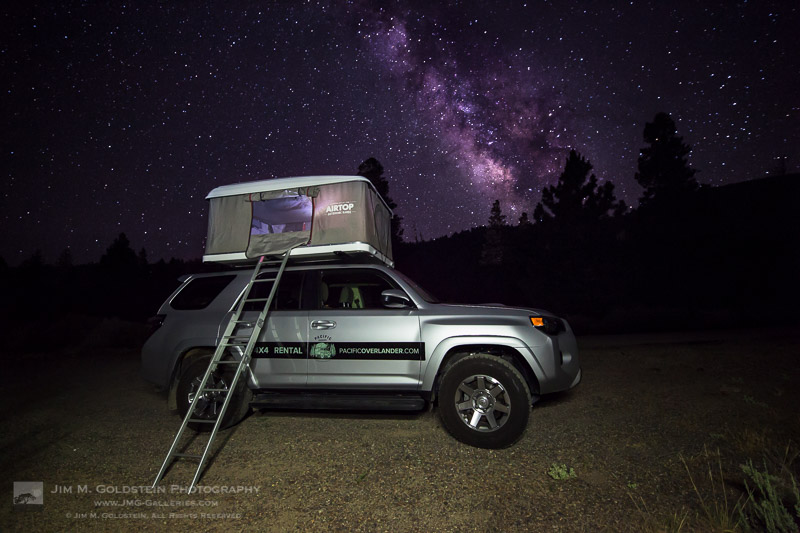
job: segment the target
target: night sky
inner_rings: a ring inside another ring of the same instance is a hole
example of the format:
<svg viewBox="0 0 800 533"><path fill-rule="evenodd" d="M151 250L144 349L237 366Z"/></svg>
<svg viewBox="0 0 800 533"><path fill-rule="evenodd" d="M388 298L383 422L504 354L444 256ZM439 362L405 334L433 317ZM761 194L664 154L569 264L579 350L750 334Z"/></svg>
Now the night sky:
<svg viewBox="0 0 800 533"><path fill-rule="evenodd" d="M796 171L800 162L800 5L795 1L652 1L622 2L472 2L449 7L429 2L219 2L209 6L193 2L129 3L112 6L71 2L10 3L2 14L3 164L1 257L13 266L38 250L52 263L68 247L76 262L96 261L119 233L124 231L137 251L144 246L150 259L201 257L207 222L205 195L218 185L285 176L355 173L360 162L371 156L382 162L408 239L436 237L487 223L492 200L498 198L510 221L533 211L542 187L555 182L572 147L591 161L599 178L613 181L619 197L634 205L642 192L633 178L645 123L661 110L671 113L684 140L693 146L691 162L701 183L717 185L765 176L784 158L787 171Z"/></svg>

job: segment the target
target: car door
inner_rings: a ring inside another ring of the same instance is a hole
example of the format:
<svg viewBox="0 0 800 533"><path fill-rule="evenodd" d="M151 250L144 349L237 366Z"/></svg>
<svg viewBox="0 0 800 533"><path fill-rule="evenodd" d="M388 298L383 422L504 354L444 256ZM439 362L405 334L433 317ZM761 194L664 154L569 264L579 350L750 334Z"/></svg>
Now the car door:
<svg viewBox="0 0 800 533"><path fill-rule="evenodd" d="M303 271L286 271L282 277L273 306L253 352L250 366L260 388L298 387L305 385L307 373L308 312L301 306L304 275ZM268 298L272 283L264 282L254 285L250 298ZM264 303L252 303L247 306L243 316L245 320L256 320ZM261 277L274 277L274 273L266 273Z"/></svg>
<svg viewBox="0 0 800 533"><path fill-rule="evenodd" d="M320 388L379 389L418 389L421 362L425 352L420 340L418 311L414 308L392 309L383 307L380 296L384 289L402 289L389 275L377 268L351 268L319 269L309 278L316 286L316 309L308 310L309 332L308 387Z"/></svg>

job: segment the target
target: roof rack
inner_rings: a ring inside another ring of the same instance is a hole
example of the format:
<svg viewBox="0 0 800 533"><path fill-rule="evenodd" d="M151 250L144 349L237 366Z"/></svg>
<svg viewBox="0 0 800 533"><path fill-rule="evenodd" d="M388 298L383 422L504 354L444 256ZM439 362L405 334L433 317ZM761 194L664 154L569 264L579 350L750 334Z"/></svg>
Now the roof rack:
<svg viewBox="0 0 800 533"><path fill-rule="evenodd" d="M394 262L369 244L358 242L342 243L343 244L298 247L292 250L289 262L293 265L315 263L336 263L347 262L363 264L383 264L394 268ZM224 261L235 267L253 268L253 259L246 257L245 253L226 254ZM278 256L283 254L275 254Z"/></svg>

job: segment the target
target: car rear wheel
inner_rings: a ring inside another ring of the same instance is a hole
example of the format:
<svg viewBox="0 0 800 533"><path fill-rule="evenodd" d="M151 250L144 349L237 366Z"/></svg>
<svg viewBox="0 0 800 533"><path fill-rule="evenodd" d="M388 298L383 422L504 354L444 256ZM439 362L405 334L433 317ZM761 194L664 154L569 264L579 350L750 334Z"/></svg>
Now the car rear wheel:
<svg viewBox="0 0 800 533"><path fill-rule="evenodd" d="M192 418L208 420L216 420L221 410L227 394L232 394L221 428L226 428L236 424L246 417L250 409L249 405L253 394L247 386L246 375L241 375L232 393L229 386L233 381L235 370L235 365L220 365L209 378L205 388L222 389L227 392L207 392L197 401ZM176 391L176 395L179 413L182 418L186 415L199 388L212 357L208 356L195 359L188 364L181 374ZM213 424L206 423L190 422L189 427L200 432L212 431Z"/></svg>
<svg viewBox="0 0 800 533"><path fill-rule="evenodd" d="M512 364L500 358L486 354L472 354L457 361L448 368L442 378L438 396L439 414L445 428L457 439L469 445L484 448L501 448L511 445L519 439L526 428L531 407L531 398L528 386L521 374Z"/></svg>

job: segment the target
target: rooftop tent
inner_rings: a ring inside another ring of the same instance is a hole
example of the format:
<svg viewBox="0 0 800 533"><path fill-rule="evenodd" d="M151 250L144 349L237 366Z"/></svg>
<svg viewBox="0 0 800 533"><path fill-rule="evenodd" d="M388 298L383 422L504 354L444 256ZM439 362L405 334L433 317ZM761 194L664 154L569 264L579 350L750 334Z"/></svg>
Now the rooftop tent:
<svg viewBox="0 0 800 533"><path fill-rule="evenodd" d="M392 264L390 229L391 211L369 181L361 176L317 176L274 179L223 186L213 189L206 198L211 203L205 254L203 260L209 262L239 262L265 255L281 253L298 244L292 256L329 254L337 252L365 252L388 264Z"/></svg>

